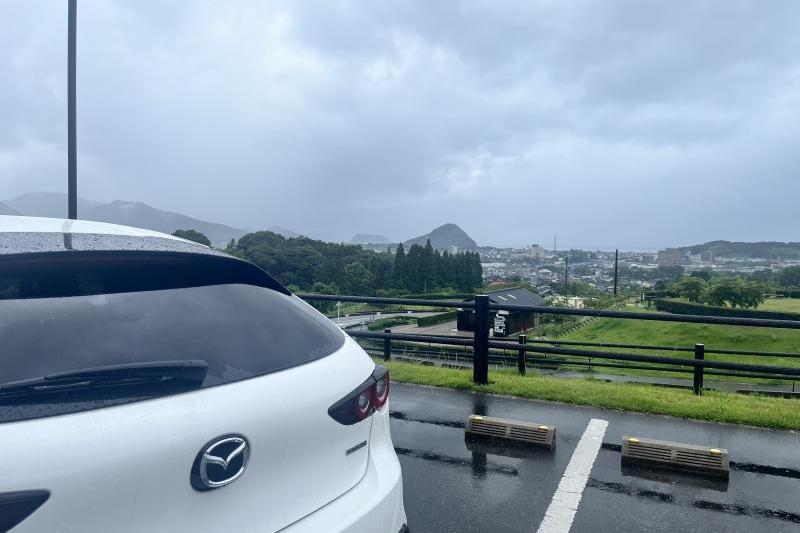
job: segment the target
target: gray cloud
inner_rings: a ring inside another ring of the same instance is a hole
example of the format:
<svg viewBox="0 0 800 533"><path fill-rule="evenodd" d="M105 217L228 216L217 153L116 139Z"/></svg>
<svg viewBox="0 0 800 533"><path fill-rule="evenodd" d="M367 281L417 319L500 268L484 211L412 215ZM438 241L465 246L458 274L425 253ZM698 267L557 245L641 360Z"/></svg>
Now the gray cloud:
<svg viewBox="0 0 800 533"><path fill-rule="evenodd" d="M79 6L79 137L81 193L88 198L142 200L158 207L233 225L259 229L276 224L331 239L347 239L358 230L404 239L447 221L457 222L483 244L550 242L555 231L565 245L658 246L720 238L798 240L795 200L800 192L797 125L800 114L800 6L790 0L764 3L753 1L667 3L652 1L423 2L136 1L86 0ZM0 199L32 190L62 190L65 179L65 66L66 16L63 2L16 1L0 3Z"/></svg>

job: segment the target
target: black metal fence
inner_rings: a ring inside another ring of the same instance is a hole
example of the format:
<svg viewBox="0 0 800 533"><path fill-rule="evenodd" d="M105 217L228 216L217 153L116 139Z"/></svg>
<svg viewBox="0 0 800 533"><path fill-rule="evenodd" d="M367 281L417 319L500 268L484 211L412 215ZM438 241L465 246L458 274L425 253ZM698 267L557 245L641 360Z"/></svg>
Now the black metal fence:
<svg viewBox="0 0 800 533"><path fill-rule="evenodd" d="M383 353L386 360L391 356L392 340L437 345L470 347L474 382L480 384L488 384L488 370L490 361L508 361L509 357L498 353L515 352L519 372L523 375L528 364L553 364L552 355L567 357L569 365L675 372L692 374L694 394L702 394L704 375L800 380L800 367L793 367L706 360L706 354L744 355L785 358L800 358L800 353L788 352L754 352L742 350L707 349L699 343L692 347L678 347L549 340L528 340L523 334L515 341L489 340L490 311L515 311L634 320L794 329L800 330L800 321L707 316L703 315L678 315L594 309L583 309L491 303L487 295L477 295L473 301L461 301L308 294L297 295L308 300L351 302L384 305L424 306L428 307L472 309L475 314L475 331L472 338L455 336L392 333L389 329L382 332L350 332L354 338L383 340ZM603 350L590 350L585 347L658 351L693 352L693 359Z"/></svg>

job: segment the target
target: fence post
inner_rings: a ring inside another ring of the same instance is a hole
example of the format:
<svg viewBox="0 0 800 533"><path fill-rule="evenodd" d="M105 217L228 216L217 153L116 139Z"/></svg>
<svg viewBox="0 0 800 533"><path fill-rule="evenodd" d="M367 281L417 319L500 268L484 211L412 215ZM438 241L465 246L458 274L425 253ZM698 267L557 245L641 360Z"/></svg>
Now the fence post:
<svg viewBox="0 0 800 533"><path fill-rule="evenodd" d="M383 351L384 361L389 361L391 356L391 338L387 336L388 337L384 337L384 342ZM384 329L384 334L391 334L391 329Z"/></svg>
<svg viewBox="0 0 800 533"><path fill-rule="evenodd" d="M474 355L473 360L473 381L478 384L488 384L488 350L489 328L489 297L486 295L477 295L475 298L475 316L473 346Z"/></svg>
<svg viewBox="0 0 800 533"><path fill-rule="evenodd" d="M526 335L518 335L518 343L520 346L518 353L518 371L520 375L524 376L526 373L526 351L522 348L526 345L527 339Z"/></svg>
<svg viewBox="0 0 800 533"><path fill-rule="evenodd" d="M695 395L701 395L702 393L704 378L704 365L698 365L694 367L693 391ZM695 361L704 361L704 344L696 344L694 354Z"/></svg>

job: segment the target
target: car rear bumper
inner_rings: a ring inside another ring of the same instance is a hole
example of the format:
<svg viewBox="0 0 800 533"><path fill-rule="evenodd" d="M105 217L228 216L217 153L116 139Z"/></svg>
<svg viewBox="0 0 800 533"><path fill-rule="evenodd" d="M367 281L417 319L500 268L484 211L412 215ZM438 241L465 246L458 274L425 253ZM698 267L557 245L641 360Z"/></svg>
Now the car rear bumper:
<svg viewBox="0 0 800 533"><path fill-rule="evenodd" d="M281 533L316 533L323 531L334 533L397 533L401 531L408 531L403 503L403 489L400 465L389 434L388 404L379 412L375 414L372 428L367 471L359 483L343 495L306 517L282 530Z"/></svg>

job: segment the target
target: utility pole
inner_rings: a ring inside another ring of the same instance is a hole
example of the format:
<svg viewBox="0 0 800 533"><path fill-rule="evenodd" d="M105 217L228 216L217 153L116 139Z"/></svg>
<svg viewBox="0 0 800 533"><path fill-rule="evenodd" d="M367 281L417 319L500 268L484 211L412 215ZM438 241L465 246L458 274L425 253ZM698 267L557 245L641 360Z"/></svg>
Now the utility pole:
<svg viewBox="0 0 800 533"><path fill-rule="evenodd" d="M76 133L76 33L77 11L77 0L69 0L68 7L68 219L77 219L77 156Z"/></svg>
<svg viewBox="0 0 800 533"><path fill-rule="evenodd" d="M619 251L617 248L615 251L614 275L614 287L613 294L615 298L618 294L618 267Z"/></svg>
<svg viewBox="0 0 800 533"><path fill-rule="evenodd" d="M569 281L568 260L568 252L565 256L565 307L569 307L568 298L568 285Z"/></svg>

